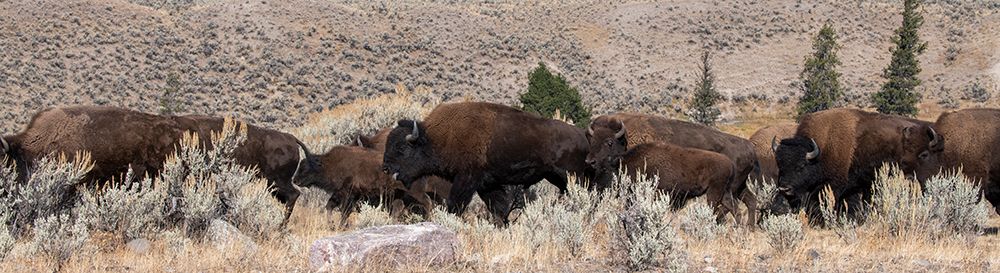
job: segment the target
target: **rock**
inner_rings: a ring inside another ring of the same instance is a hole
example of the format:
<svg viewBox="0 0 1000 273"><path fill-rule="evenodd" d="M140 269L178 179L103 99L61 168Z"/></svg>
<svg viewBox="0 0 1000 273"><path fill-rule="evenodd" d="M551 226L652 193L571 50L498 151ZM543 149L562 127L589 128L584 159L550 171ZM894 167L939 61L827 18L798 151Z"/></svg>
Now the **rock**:
<svg viewBox="0 0 1000 273"><path fill-rule="evenodd" d="M456 251L458 244L458 239L455 233L436 223L425 222L412 225L390 225L368 228L345 234L321 239L314 241L309 251L309 264L315 270L326 271L345 266L357 266L374 263L393 266L420 265L438 265L450 263L456 261Z"/></svg>
<svg viewBox="0 0 1000 273"><path fill-rule="evenodd" d="M206 240L213 246L220 250L242 250L251 252L256 251L258 247L252 238L244 234L238 229L224 220L215 219L211 221L205 235Z"/></svg>
<svg viewBox="0 0 1000 273"><path fill-rule="evenodd" d="M144 254L148 252L150 248L150 241L146 239L141 238L139 239L135 239L130 241L126 244L126 248L130 251L137 254Z"/></svg>
<svg viewBox="0 0 1000 273"><path fill-rule="evenodd" d="M927 267L931 265L931 262L927 260L923 259L915 259L911 262L915 265L922 267Z"/></svg>
<svg viewBox="0 0 1000 273"><path fill-rule="evenodd" d="M703 271L708 272L714 273L718 272L718 269L714 267L710 266L703 268Z"/></svg>
<svg viewBox="0 0 1000 273"><path fill-rule="evenodd" d="M821 256L819 252L815 249L810 249L807 253L809 257L813 260L818 260Z"/></svg>

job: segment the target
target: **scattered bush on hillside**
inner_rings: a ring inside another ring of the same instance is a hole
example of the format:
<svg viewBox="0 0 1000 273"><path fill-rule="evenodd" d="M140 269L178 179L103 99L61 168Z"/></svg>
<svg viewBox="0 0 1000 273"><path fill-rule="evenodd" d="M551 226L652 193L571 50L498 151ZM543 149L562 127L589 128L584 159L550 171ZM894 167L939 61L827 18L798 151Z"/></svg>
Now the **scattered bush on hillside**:
<svg viewBox="0 0 1000 273"><path fill-rule="evenodd" d="M520 95L520 100L523 110L545 117L552 117L556 110L561 110L563 115L574 121L580 127L589 125L591 114L590 109L582 104L580 95L577 89L569 85L561 75L553 75L548 69L544 63L539 62L538 67L533 70L529 75L529 84L527 92Z"/></svg>
<svg viewBox="0 0 1000 273"><path fill-rule="evenodd" d="M963 99L978 103L984 103L988 101L992 97L990 93L982 83L978 80L969 85L965 87L962 97Z"/></svg>

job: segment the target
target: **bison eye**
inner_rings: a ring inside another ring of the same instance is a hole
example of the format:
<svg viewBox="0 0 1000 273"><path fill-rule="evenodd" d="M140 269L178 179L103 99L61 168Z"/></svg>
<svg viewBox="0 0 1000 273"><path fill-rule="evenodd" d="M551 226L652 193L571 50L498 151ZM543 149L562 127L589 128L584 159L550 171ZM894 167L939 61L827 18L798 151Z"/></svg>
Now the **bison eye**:
<svg viewBox="0 0 1000 273"><path fill-rule="evenodd" d="M613 146L613 142L610 140L609 139L606 143L606 144L608 147L612 147Z"/></svg>
<svg viewBox="0 0 1000 273"><path fill-rule="evenodd" d="M926 160L929 156L930 155L929 151L924 151L917 156L922 160Z"/></svg>

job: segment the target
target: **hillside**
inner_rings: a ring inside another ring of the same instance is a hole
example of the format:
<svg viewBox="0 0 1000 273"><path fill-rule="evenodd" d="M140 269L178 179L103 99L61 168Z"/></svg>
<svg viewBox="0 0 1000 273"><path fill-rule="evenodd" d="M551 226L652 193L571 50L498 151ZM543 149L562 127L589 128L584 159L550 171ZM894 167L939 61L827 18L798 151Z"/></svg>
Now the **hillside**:
<svg viewBox="0 0 1000 273"><path fill-rule="evenodd" d="M180 84L176 100L185 107L181 113L233 115L270 127L287 128L303 124L306 114L374 94L393 92L397 85L429 87L447 100L467 98L512 103L526 86L528 70L543 60L583 91L585 101L600 113L629 110L670 114L681 108L694 81L696 60L704 46L714 51L720 90L733 102L772 107L769 102L795 101L795 82L812 37L822 23L829 20L838 31L845 84L849 89L848 104L864 106L882 81L879 74L888 62L891 32L899 23L897 1L625 1L454 1L444 5L441 1L185 0L158 1L90 0L1 0L0 5L0 77L1 133L19 130L34 112L46 107L70 104L106 104L158 112L168 77L175 74ZM1000 1L931 1L924 6L925 23L920 35L930 44L921 58L924 96L934 101L940 97L961 98L966 87L977 80L995 94L1000 76Z"/></svg>

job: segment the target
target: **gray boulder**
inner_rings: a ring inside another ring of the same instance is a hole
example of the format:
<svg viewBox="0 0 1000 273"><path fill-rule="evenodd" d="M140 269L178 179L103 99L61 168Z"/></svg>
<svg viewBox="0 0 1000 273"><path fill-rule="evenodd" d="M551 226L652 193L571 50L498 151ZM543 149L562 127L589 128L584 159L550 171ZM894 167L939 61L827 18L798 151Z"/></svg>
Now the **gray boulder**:
<svg viewBox="0 0 1000 273"><path fill-rule="evenodd" d="M139 239L135 239L130 241L126 244L126 248L130 251L137 254L143 254L147 253L150 249L150 241L146 239L141 238Z"/></svg>
<svg viewBox="0 0 1000 273"><path fill-rule="evenodd" d="M340 267L350 267L355 268L367 264L374 264L387 265L399 267L409 265L441 265L455 262L458 244L458 239L455 233L436 223L426 222L412 225L389 225L368 228L349 233L321 239L314 241L309 251L309 259L310 265L313 269L322 271L333 270Z"/></svg>

